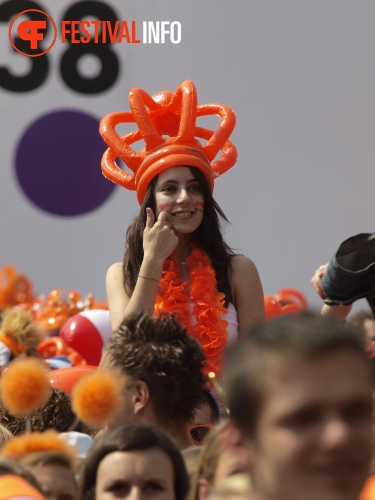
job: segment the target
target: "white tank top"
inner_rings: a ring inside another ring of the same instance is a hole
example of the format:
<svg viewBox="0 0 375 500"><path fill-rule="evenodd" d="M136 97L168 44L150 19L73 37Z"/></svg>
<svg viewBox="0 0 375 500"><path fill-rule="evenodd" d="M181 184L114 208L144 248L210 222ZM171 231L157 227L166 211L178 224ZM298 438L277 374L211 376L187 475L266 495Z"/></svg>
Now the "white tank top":
<svg viewBox="0 0 375 500"><path fill-rule="evenodd" d="M228 323L227 331L228 333L227 345L229 346L234 344L238 341L239 337L239 327L237 311L232 303L229 303L227 309L227 313L220 318L227 321Z"/></svg>

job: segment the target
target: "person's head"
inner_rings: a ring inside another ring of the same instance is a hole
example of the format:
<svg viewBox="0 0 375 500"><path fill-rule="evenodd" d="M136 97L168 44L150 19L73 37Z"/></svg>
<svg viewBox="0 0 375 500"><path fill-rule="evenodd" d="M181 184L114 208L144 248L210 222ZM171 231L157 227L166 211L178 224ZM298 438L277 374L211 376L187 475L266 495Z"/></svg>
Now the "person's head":
<svg viewBox="0 0 375 500"><path fill-rule="evenodd" d="M75 475L74 465L65 454L57 451L40 451L38 452L31 452L23 456L19 461L20 464L28 468L36 478L48 500L77 500L78 496L78 486Z"/></svg>
<svg viewBox="0 0 375 500"><path fill-rule="evenodd" d="M37 350L38 344L42 338L43 333L34 320L31 312L22 309L10 308L2 312L2 320L0 324L0 341L10 350L11 358L19 356L34 356L39 357Z"/></svg>
<svg viewBox="0 0 375 500"><path fill-rule="evenodd" d="M181 454L173 442L161 431L154 427L140 424L130 424L119 426L106 432L96 440L87 457L80 481L81 500L114 500L132 498L135 494L139 500L153 498L160 500L183 500L188 492L189 480Z"/></svg>
<svg viewBox="0 0 375 500"><path fill-rule="evenodd" d="M171 225L174 230L176 235L191 235L199 228L202 222L204 214L204 197L201 184L196 178L194 174L194 170L185 166L175 166L159 174L155 187L154 193L156 206L155 217L158 218L162 211L167 213L167 220Z"/></svg>
<svg viewBox="0 0 375 500"><path fill-rule="evenodd" d="M207 424L216 424L219 422L220 418L219 406L217 402L214 398L210 390L206 388L205 394L205 398L204 402L195 409L192 425Z"/></svg>
<svg viewBox="0 0 375 500"><path fill-rule="evenodd" d="M31 430L34 432L42 432L48 429L54 429L60 432L64 432L76 427L78 423L75 425L77 419L71 407L71 401L69 396L63 391L54 387L48 399L43 405L30 415ZM26 419L15 417L5 409L4 405L0 401L0 423L6 427L14 435L20 435L26 431Z"/></svg>
<svg viewBox="0 0 375 500"><path fill-rule="evenodd" d="M236 474L241 473L245 473L248 469L248 464L243 459L247 460L247 455L238 453L229 447L225 447L223 439L223 434L226 430L226 422L221 422L209 433L198 458L193 476L189 497L190 500L206 500L213 491L221 488L226 480Z"/></svg>
<svg viewBox="0 0 375 500"><path fill-rule="evenodd" d="M157 422L163 426L188 425L193 416L195 408L204 401L205 378L201 370L206 360L201 346L172 316L161 316L155 319L150 313L145 312L127 316L106 346L100 366L120 370L124 377L124 407L111 424L146 421L151 409L154 418L151 423Z"/></svg>
<svg viewBox="0 0 375 500"><path fill-rule="evenodd" d="M371 311L367 310L362 310L351 316L348 320L348 323L353 327L364 340L367 345L371 345L371 342L375 342L375 320L373 315Z"/></svg>
<svg viewBox="0 0 375 500"><path fill-rule="evenodd" d="M180 211L188 205L193 214L185 220L179 219L173 215L168 216L169 223L181 234L191 234L192 241L208 254L215 270L218 290L225 294L226 300L225 305L232 301L232 294L229 280L230 258L234 253L224 241L221 230L222 223L229 222L224 213L214 199L207 180L199 169L185 165L174 167L165 171L153 178L149 185L139 213L127 231L127 246L124 258L124 282L130 294L134 289L143 257L143 234L146 224L146 207L151 208L156 216L163 210L173 213ZM173 180L173 185L165 184L168 180ZM165 192L171 189L175 192Z"/></svg>
<svg viewBox="0 0 375 500"><path fill-rule="evenodd" d="M146 224L146 208L151 208L156 217L163 211L177 212L182 209L177 207L189 205L189 210L194 209L194 215L184 221L171 214L168 219L172 226L181 233L191 234L193 241L209 255L217 274L218 289L230 297L231 295L227 277L222 269L230 267L228 256L233 255L232 251L224 241L221 232L221 223L229 221L214 199L207 180L199 169L185 165L174 167L163 172L152 179L147 189L146 194L138 215L128 229L127 234L127 247L124 258L124 274L125 282L131 292L134 288L138 273L143 257L143 234ZM171 185L165 181L173 181Z"/></svg>
<svg viewBox="0 0 375 500"><path fill-rule="evenodd" d="M189 428L189 432L191 440L194 444L203 444L208 434L215 424L216 424L220 421L219 407L210 390L207 388L205 392L205 401L195 409L191 426Z"/></svg>
<svg viewBox="0 0 375 500"><path fill-rule="evenodd" d="M176 222L176 230L178 231L194 233L194 239L199 243L205 242L207 237L207 233L212 235L214 230L220 227L220 219L227 220L224 214L214 199L210 187L206 178L201 171L188 165L175 166L159 174L153 178L148 187L145 198L141 206L140 215L142 222L141 230L143 231L146 223L146 207L151 208L157 218L161 211L165 211L173 213L178 211L177 206L190 204L190 208L194 208L195 213L194 224L191 223L187 228L180 227L183 221L175 221L176 217L169 216L168 220L174 228L174 222Z"/></svg>
<svg viewBox="0 0 375 500"><path fill-rule="evenodd" d="M308 313L287 316L265 324L257 329L229 353L225 374L225 387L233 432L228 442L240 449L247 449L252 461L252 474L255 490L266 500L302 499L339 500L355 500L368 473L372 452L372 406L373 372L364 352L364 347L355 333L350 328L335 321Z"/></svg>

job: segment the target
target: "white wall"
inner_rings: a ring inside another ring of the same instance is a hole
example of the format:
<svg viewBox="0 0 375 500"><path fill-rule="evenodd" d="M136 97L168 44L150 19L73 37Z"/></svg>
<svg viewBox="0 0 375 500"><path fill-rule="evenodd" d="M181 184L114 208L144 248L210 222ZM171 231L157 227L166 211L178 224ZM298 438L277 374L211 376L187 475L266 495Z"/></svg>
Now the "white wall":
<svg viewBox="0 0 375 500"><path fill-rule="evenodd" d="M369 0L247 0L190 0L184 3L173 0L105 0L118 14L121 19L141 21L181 21L182 41L177 45L167 43L163 45L122 44L113 48L121 62L120 76L115 85L103 94L85 95L71 91L61 80L58 69L60 57L66 49L59 40L48 55L51 65L49 77L41 87L33 92L17 93L0 89L0 139L2 158L0 173L0 266L9 262L31 278L38 293L48 293L52 288L75 289L84 294L92 292L99 298L105 298L104 277L109 264L122 258L125 230L137 210L135 195L117 187L107 201L92 212L74 217L55 216L36 207L24 194L14 173L15 150L28 125L46 113L64 108L88 112L98 119L111 111L127 109L127 92L133 86L142 87L151 94L165 89L174 90L182 80L191 79L196 84L200 103L221 102L232 106L237 113L237 125L232 138L238 149L239 158L235 167L216 182L215 197L233 224L227 230L227 238L231 245L254 260L258 267L266 294L275 294L280 288L289 286L301 289L314 307L320 303L308 282L315 268L328 260L342 240L358 232L373 231L375 139L375 3ZM8 22L0 24L0 63L19 73L27 71L28 58L12 53L7 36ZM40 0L39 5L58 20L72 1L51 2ZM94 72L95 61L87 59L84 68ZM100 170L99 158L92 168Z"/></svg>

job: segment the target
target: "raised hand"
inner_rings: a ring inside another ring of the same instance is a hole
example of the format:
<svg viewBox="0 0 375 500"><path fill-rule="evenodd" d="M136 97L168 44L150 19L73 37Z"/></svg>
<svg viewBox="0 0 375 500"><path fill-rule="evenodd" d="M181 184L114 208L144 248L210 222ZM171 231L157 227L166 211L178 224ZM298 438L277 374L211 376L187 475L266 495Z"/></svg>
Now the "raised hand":
<svg viewBox="0 0 375 500"><path fill-rule="evenodd" d="M328 266L328 262L327 264L321 265L315 272L313 276L310 281L312 285L318 294L323 300L326 298L323 291L321 284L321 281L324 274Z"/></svg>
<svg viewBox="0 0 375 500"><path fill-rule="evenodd" d="M174 251L178 244L179 240L167 219L167 212L161 212L156 222L154 212L149 208L146 209L147 215L147 219L145 228L143 234L143 240L144 258L152 260L159 264L164 262Z"/></svg>

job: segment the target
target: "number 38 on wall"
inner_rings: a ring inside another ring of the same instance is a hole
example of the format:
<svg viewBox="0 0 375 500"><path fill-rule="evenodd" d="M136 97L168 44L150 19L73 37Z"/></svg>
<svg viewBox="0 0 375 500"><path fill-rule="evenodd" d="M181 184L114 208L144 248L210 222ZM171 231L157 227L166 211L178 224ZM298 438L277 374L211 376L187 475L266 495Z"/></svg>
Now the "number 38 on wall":
<svg viewBox="0 0 375 500"><path fill-rule="evenodd" d="M92 42L84 44L74 45L68 44L61 57L59 69L62 80L71 90L84 94L94 94L103 92L110 88L117 80L119 73L119 61L109 43L96 44ZM9 91L22 93L32 91L41 86L48 77L50 66L48 55L44 53L41 57L29 57L30 69L27 74L20 76L13 75L10 68L0 65L0 86ZM73 4L63 13L62 20L71 21L90 17L115 22L119 18L111 7L104 3L96 0L85 0ZM31 0L8 0L0 5L0 22L9 24L14 16L25 10L32 9L46 11L40 4ZM86 55L93 55L98 58L101 64L100 72L94 78L83 75L79 72L79 60ZM26 42L17 38L17 45L27 53L30 49L30 45ZM31 12L27 14L31 20L39 20L41 15L37 12ZM46 33L50 29L47 24ZM68 43L71 38L67 37Z"/></svg>

